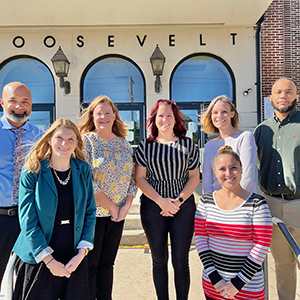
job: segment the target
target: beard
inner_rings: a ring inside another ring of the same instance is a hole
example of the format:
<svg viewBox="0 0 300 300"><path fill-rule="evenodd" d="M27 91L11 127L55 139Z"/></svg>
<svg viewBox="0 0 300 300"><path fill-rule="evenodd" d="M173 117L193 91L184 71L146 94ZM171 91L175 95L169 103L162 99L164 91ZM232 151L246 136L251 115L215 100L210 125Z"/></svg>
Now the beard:
<svg viewBox="0 0 300 300"><path fill-rule="evenodd" d="M281 113L285 113L289 112L293 110L297 103L297 99L294 99L290 106L284 108L278 109L280 108L276 107L273 101L271 101L271 104L274 109L275 110Z"/></svg>
<svg viewBox="0 0 300 300"><path fill-rule="evenodd" d="M3 107L3 112L5 117L13 122L20 123L26 122L30 117L31 113L32 112L25 112L21 114L16 114L16 113L12 111L11 113Z"/></svg>

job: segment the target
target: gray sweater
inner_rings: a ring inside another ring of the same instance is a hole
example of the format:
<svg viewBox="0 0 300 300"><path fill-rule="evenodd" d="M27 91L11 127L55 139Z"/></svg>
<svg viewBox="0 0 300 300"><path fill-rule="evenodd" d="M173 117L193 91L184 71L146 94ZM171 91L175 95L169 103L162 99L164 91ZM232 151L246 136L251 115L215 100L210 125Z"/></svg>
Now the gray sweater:
<svg viewBox="0 0 300 300"><path fill-rule="evenodd" d="M205 146L204 152L203 171L203 191L206 192L213 191L221 189L221 186L218 181L214 173L213 166L213 161L215 156L218 152L219 148L225 145L231 146L232 148L240 157L242 164L243 171L241 183L240 183L243 188L250 192L256 192L255 173L255 166L256 162L257 150L255 140L252 133L248 131L243 131L231 136L223 139L221 138L216 138L208 142Z"/></svg>

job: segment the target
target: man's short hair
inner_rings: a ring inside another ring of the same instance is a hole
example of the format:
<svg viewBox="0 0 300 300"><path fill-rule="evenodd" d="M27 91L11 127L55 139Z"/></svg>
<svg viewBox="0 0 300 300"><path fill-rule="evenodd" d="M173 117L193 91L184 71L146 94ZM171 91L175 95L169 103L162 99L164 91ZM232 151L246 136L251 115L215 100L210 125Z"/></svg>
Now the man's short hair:
<svg viewBox="0 0 300 300"><path fill-rule="evenodd" d="M284 76L280 78L275 81L272 86L272 88L275 84L276 83L280 80L285 79L290 81L293 82L296 88L296 94L298 94L298 91L297 93L298 88L297 83L291 78Z"/></svg>

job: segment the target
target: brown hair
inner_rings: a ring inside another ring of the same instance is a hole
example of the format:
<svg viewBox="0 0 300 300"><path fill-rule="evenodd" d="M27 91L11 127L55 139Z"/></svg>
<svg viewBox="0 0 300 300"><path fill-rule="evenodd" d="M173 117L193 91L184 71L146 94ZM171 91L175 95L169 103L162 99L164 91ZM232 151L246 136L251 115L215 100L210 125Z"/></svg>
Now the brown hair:
<svg viewBox="0 0 300 300"><path fill-rule="evenodd" d="M84 155L82 151L83 144L80 133L77 127L71 120L63 118L59 118L61 119L56 120L44 134L38 142L36 143L27 156L25 166L28 171L38 173L40 169L40 162L46 158L50 158L52 154L52 150L51 146L49 142L54 132L57 128L63 127L67 129L71 130L75 133L77 140L77 146L73 152L72 157L85 161Z"/></svg>
<svg viewBox="0 0 300 300"><path fill-rule="evenodd" d="M212 111L214 107L215 104L219 101L226 102L229 104L231 112L232 111L234 111L234 115L231 121L232 126L237 129L239 125L239 115L237 110L230 99L225 95L220 95L213 99L206 110L201 116L200 123L203 127L203 129L206 133L211 134L215 134L219 133L219 131L213 124L211 117Z"/></svg>
<svg viewBox="0 0 300 300"><path fill-rule="evenodd" d="M218 157L220 157L222 155L229 155L233 157L240 165L242 168L242 164L239 155L235 152L233 150L230 146L226 145L221 147L220 147L217 154L216 153L213 164L215 169L215 163Z"/></svg>
<svg viewBox="0 0 300 300"><path fill-rule="evenodd" d="M149 118L147 120L146 125L146 129L149 129L150 132L146 142L150 142L153 141L157 138L158 134L158 129L155 123L157 115L157 112L160 105L170 105L175 119L175 124L173 129L174 135L181 139L186 139L186 133L185 122L179 109L175 102L171 100L163 99L159 99L155 104L151 110Z"/></svg>
<svg viewBox="0 0 300 300"><path fill-rule="evenodd" d="M83 110L83 112L80 117L80 122L78 126L79 131L83 134L94 130L95 126L93 120L93 114L94 110L98 104L103 103L108 103L112 108L113 112L114 112L116 117L112 128L112 132L118 136L124 138L128 135L128 125L124 124L120 117L119 113L116 107L110 98L102 95L95 98L86 109Z"/></svg>

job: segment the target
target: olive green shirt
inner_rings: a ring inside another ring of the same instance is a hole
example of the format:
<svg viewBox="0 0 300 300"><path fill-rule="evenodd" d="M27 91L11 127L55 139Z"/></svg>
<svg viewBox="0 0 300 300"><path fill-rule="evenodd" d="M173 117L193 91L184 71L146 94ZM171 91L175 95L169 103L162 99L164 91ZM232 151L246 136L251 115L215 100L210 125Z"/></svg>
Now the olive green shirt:
<svg viewBox="0 0 300 300"><path fill-rule="evenodd" d="M257 166L260 171L259 186L262 191L269 194L280 194L285 193L290 194L294 194L300 198L300 112L295 108L281 122L275 115L259 124L254 131L254 135L257 146Z"/></svg>

